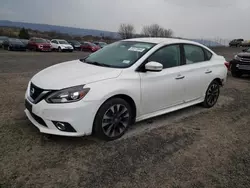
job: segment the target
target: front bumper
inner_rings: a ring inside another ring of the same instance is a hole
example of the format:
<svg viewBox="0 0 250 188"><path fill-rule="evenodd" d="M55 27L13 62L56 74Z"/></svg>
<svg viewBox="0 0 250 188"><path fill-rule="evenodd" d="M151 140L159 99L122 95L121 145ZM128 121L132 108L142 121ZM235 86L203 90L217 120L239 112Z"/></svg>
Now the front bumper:
<svg viewBox="0 0 250 188"><path fill-rule="evenodd" d="M40 51L47 52L51 52L52 50L52 48L39 48Z"/></svg>
<svg viewBox="0 0 250 188"><path fill-rule="evenodd" d="M100 104L96 101L85 102L81 101L73 103L61 104L50 104L43 100L36 104L31 103L28 98L26 93L26 99L32 106L31 113L26 107L25 111L26 115L31 122L38 128L40 132L48 134L58 135L65 136L72 136L76 137L80 136L89 135L92 133L92 129L95 116L99 106L97 105ZM62 122L66 122L70 124L74 128L76 132L67 132L59 130L52 121ZM42 119L46 125L41 124L41 121L37 121L37 118L33 117L38 117Z"/></svg>

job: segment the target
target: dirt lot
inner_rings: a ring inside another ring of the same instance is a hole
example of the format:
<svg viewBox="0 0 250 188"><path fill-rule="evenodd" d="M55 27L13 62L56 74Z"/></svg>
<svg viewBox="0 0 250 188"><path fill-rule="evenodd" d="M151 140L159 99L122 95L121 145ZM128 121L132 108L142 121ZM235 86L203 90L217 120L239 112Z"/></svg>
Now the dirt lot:
<svg viewBox="0 0 250 188"><path fill-rule="evenodd" d="M22 187L35 188L48 187L52 188L99 187L143 187L200 188L204 187L231 188L237 188L250 187L250 83L250 78L235 79L229 76L227 85L223 88L218 105L212 109L207 110L199 106L192 107L136 124L129 131L122 139L112 142L105 142L98 140L93 137L75 138L58 137L56 136L48 137L41 135L38 131L27 119L24 114L24 93L29 79L38 71L50 65L63 61L83 57L85 53L56 53L8 52L0 51L0 86L1 90L0 97L0 188L11 187L17 188ZM217 48L216 51L230 59L239 49L233 49Z"/></svg>

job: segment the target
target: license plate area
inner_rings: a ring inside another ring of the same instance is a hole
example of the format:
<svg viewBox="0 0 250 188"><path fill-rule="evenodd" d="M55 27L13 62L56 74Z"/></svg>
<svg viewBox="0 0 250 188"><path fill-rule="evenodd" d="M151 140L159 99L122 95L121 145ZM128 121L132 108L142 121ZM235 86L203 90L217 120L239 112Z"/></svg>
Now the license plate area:
<svg viewBox="0 0 250 188"><path fill-rule="evenodd" d="M26 109L30 112L32 112L32 104L26 100L25 101L25 105Z"/></svg>
<svg viewBox="0 0 250 188"><path fill-rule="evenodd" d="M240 65L239 64L238 69L245 70L250 70L250 65Z"/></svg>

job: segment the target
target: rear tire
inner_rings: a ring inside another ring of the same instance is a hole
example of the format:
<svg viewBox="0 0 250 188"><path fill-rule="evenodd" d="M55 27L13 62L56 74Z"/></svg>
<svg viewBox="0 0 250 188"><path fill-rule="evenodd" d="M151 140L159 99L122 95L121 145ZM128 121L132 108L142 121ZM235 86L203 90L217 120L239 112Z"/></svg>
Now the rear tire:
<svg viewBox="0 0 250 188"><path fill-rule="evenodd" d="M94 134L95 134L100 138L109 141L117 139L123 136L124 134L132 123L132 110L130 105L124 100L120 98L112 98L104 103L100 108L97 113L94 122L93 128Z"/></svg>
<svg viewBox="0 0 250 188"><path fill-rule="evenodd" d="M211 108L212 107L216 104L220 94L220 83L219 85L218 81L214 80L215 81L212 81L208 87L208 90L207 88L205 99L203 103L202 102L203 107L207 108Z"/></svg>

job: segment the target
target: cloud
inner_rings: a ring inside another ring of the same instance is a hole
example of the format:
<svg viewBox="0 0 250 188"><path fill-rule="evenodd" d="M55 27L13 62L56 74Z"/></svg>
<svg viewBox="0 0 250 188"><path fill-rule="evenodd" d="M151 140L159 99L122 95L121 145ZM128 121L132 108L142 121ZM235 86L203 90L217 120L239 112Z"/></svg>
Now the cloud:
<svg viewBox="0 0 250 188"><path fill-rule="evenodd" d="M40 1L30 0L9 0L4 2L0 9L0 18L10 20L52 24L93 29L116 31L121 23L129 23L134 24L138 33L144 25L148 25L154 23L160 24L164 27L174 29L175 35L184 37L197 38L210 38L214 37L229 38L250 38L250 25L246 24L250 15L250 0L191 0L71 0L44 0Z"/></svg>

